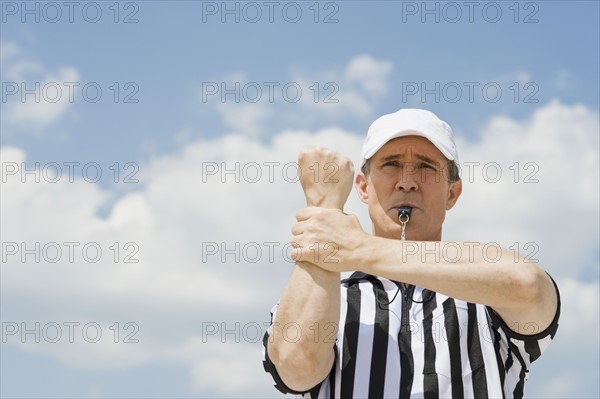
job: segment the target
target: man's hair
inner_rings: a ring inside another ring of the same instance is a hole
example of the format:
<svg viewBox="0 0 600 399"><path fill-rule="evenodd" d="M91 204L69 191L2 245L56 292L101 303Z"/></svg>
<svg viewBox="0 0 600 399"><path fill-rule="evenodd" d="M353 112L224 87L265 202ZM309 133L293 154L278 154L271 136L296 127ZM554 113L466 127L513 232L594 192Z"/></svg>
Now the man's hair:
<svg viewBox="0 0 600 399"><path fill-rule="evenodd" d="M445 170L448 181L450 183L457 182L460 178L459 169L455 161L447 159L447 162ZM361 169L362 173L366 176L368 176L371 159L369 157ZM442 170L444 173L444 168Z"/></svg>

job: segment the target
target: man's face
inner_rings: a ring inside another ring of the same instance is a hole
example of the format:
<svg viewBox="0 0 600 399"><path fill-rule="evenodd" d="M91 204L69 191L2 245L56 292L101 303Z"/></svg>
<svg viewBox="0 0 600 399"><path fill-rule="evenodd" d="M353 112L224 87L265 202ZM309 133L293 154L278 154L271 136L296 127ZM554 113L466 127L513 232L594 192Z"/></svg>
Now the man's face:
<svg viewBox="0 0 600 399"><path fill-rule="evenodd" d="M406 136L390 140L370 159L368 177L360 172L356 178L355 185L362 201L368 205L369 214L373 224L373 235L382 237L399 239L401 235L401 225L398 220L398 208L404 206L413 207L410 220L406 226L406 240L440 241L445 213L454 206L462 190L462 181L448 183L447 158L426 138L418 136Z"/></svg>

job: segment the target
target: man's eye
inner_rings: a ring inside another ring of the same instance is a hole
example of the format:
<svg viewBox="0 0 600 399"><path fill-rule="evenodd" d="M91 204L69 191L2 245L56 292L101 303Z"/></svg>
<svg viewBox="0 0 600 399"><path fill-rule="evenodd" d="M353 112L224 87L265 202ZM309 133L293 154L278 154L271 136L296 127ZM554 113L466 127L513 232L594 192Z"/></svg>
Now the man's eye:
<svg viewBox="0 0 600 399"><path fill-rule="evenodd" d="M420 163L419 166L421 168L435 169L435 167L434 166L427 163Z"/></svg>
<svg viewBox="0 0 600 399"><path fill-rule="evenodd" d="M395 167L400 166L399 162L395 161L388 161L383 164L384 167L388 166L392 166Z"/></svg>

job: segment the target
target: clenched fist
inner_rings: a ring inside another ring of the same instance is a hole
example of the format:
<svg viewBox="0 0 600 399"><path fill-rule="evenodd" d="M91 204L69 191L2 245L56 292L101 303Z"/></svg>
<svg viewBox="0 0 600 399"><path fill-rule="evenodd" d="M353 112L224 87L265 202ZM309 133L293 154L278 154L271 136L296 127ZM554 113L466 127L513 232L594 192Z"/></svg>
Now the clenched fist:
<svg viewBox="0 0 600 399"><path fill-rule="evenodd" d="M300 181L304 191L308 206L315 206L329 208L334 208L342 210L352 188L354 176L354 167L352 161L346 157L331 150L319 147L308 147L300 152L298 159L298 163L301 173L301 177Z"/></svg>

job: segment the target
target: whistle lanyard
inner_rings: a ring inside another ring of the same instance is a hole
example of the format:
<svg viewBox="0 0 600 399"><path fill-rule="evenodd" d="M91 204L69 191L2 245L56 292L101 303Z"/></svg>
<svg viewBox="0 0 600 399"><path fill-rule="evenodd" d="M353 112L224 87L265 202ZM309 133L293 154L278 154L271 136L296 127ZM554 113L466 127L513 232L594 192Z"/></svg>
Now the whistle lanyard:
<svg viewBox="0 0 600 399"><path fill-rule="evenodd" d="M409 222L412 209L413 208L407 207L402 207L398 209L398 219L401 225L402 230L401 233L401 240L405 241L406 237L405 232L407 223Z"/></svg>

